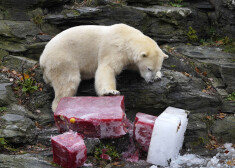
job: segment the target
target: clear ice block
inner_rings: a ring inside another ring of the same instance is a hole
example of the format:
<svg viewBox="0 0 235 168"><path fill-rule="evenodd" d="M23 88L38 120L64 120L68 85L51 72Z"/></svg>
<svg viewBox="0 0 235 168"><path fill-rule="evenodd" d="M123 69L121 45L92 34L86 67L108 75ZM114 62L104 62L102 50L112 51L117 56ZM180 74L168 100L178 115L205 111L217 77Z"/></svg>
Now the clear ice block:
<svg viewBox="0 0 235 168"><path fill-rule="evenodd" d="M177 157L179 153L179 151L182 147L184 138L184 133L185 133L188 121L188 111L181 109L172 107L168 107L155 121L155 122L152 135L148 152L147 162L157 165L163 166L167 166L170 164L171 160L175 160Z"/></svg>

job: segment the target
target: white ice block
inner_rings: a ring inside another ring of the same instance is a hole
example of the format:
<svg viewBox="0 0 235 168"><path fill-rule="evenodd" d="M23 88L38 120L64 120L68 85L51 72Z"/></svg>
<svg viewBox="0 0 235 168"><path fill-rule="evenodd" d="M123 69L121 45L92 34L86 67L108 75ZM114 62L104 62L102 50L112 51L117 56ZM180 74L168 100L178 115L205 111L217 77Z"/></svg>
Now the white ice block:
<svg viewBox="0 0 235 168"><path fill-rule="evenodd" d="M181 109L172 107L168 107L155 121L155 122L152 135L148 152L147 162L157 165L164 166L168 166L171 160L175 160L177 158L179 151L182 147L184 138L184 133L185 133L188 121L187 117L188 115L188 111Z"/></svg>

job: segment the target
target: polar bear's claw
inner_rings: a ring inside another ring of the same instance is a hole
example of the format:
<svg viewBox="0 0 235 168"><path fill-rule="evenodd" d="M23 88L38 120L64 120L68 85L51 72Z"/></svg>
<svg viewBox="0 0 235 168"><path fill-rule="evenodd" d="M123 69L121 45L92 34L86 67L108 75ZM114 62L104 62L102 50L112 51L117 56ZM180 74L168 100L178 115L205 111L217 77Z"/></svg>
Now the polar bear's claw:
<svg viewBox="0 0 235 168"><path fill-rule="evenodd" d="M159 70L156 74L155 78L153 79L156 81L161 81L162 75L160 71Z"/></svg>
<svg viewBox="0 0 235 168"><path fill-rule="evenodd" d="M116 90L108 90L104 89L103 92L103 94L101 95L108 96L113 96L120 95L120 92Z"/></svg>

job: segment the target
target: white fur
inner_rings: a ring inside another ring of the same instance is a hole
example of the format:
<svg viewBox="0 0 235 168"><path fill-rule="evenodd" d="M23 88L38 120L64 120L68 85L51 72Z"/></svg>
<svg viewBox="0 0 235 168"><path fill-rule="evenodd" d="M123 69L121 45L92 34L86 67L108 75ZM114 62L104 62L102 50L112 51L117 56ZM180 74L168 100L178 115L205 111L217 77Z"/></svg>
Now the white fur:
<svg viewBox="0 0 235 168"><path fill-rule="evenodd" d="M40 58L40 65L43 71L45 82L50 83L54 89L55 93L55 98L52 105L52 109L54 112L61 97L74 96L76 93L81 80L95 78L95 85L96 91L99 96L106 95L114 95L121 94L116 89L116 85L115 76L121 72L126 67L134 65L139 70L142 77L148 82L153 81L156 77L157 72L161 70L163 59L167 57L158 46L155 41L141 33L139 30L123 24L118 24L110 26L95 26L91 25L87 26L79 26L68 29L55 36L46 46Z"/></svg>

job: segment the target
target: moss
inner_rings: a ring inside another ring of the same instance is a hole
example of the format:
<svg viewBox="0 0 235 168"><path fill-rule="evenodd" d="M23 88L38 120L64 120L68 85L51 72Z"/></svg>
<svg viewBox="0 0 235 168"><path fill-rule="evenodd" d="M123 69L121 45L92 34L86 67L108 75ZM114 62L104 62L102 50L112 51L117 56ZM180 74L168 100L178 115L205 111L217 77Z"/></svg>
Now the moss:
<svg viewBox="0 0 235 168"><path fill-rule="evenodd" d="M7 110L7 107L0 107L0 112L3 112Z"/></svg>
<svg viewBox="0 0 235 168"><path fill-rule="evenodd" d="M231 53L235 53L235 44L233 43L231 44L225 45L224 48L224 52Z"/></svg>
<svg viewBox="0 0 235 168"><path fill-rule="evenodd" d="M6 51L1 49L0 50L0 66L1 66L3 58L8 55L10 54Z"/></svg>
<svg viewBox="0 0 235 168"><path fill-rule="evenodd" d="M39 27L41 27L42 23L43 25L44 20L44 16L40 15L36 15L38 16L34 16L32 19L33 22Z"/></svg>
<svg viewBox="0 0 235 168"><path fill-rule="evenodd" d="M190 25L189 30L187 34L189 40L195 42L199 41L198 40L198 38L196 30L194 30Z"/></svg>
<svg viewBox="0 0 235 168"><path fill-rule="evenodd" d="M205 140L205 138L201 137L197 137L199 138L195 141L191 143L193 144L191 145L196 146L204 145L207 143L205 142L209 140Z"/></svg>
<svg viewBox="0 0 235 168"><path fill-rule="evenodd" d="M108 145L100 144L99 146L95 148L95 150L94 155L97 160L101 160L102 159L101 156L103 154L108 154L106 155L110 156L111 161L112 160L119 159L120 157L120 156L117 151L115 147L111 145L107 144Z"/></svg>
<svg viewBox="0 0 235 168"><path fill-rule="evenodd" d="M230 94L228 96L226 99L226 100L231 101L235 101L235 91Z"/></svg>

